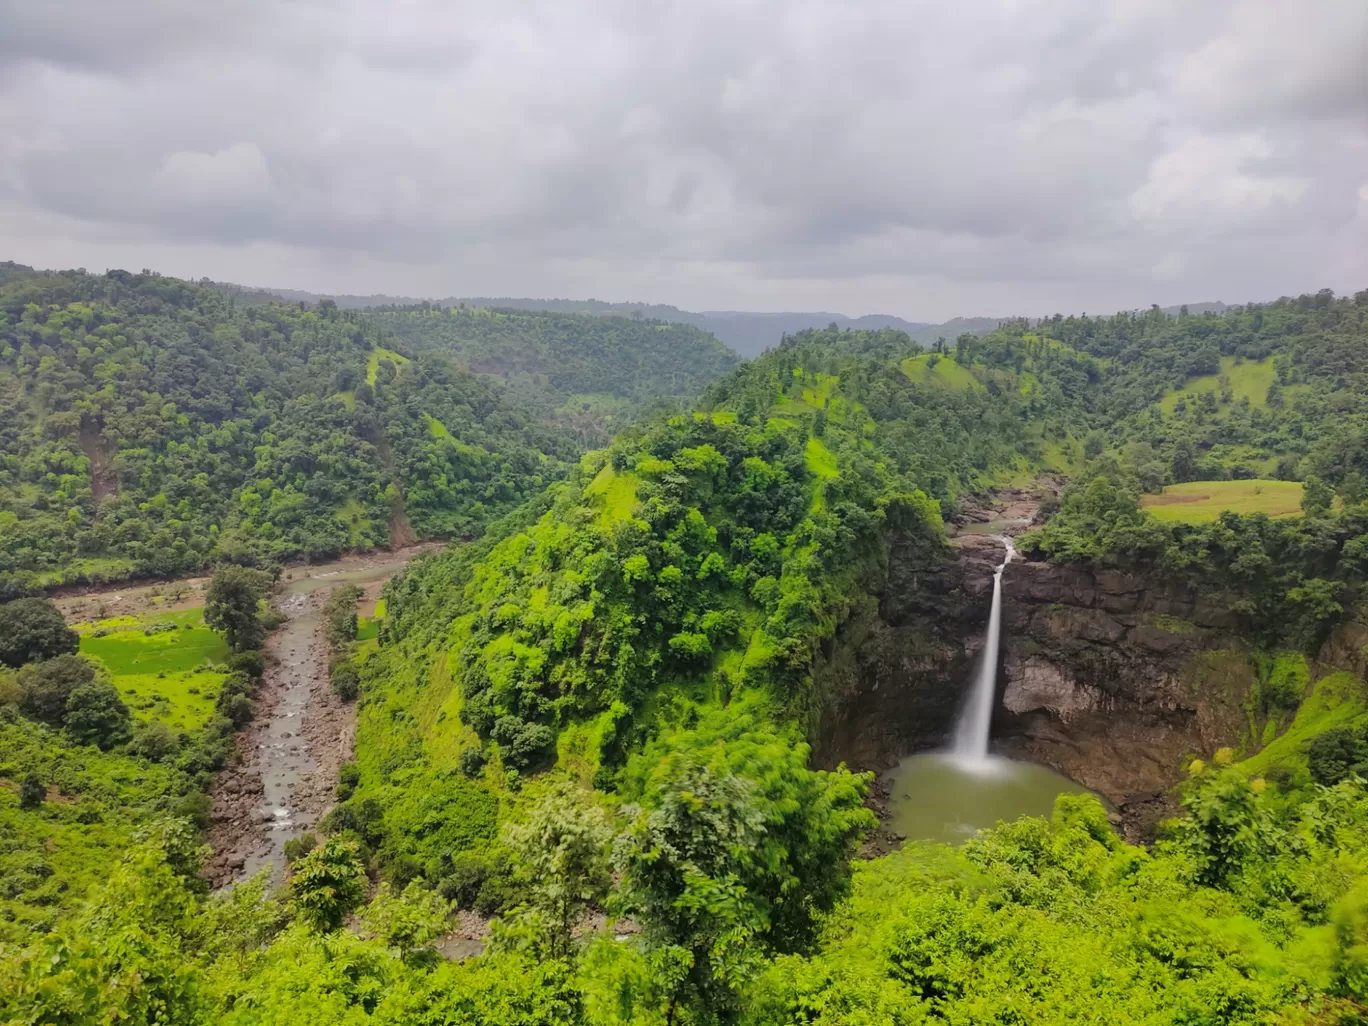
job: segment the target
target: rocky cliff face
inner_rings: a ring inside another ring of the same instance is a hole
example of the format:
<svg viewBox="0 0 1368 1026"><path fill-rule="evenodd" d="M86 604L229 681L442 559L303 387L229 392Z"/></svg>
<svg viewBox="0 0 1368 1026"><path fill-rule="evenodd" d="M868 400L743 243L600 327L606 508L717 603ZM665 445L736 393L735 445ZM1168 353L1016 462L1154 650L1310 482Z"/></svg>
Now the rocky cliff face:
<svg viewBox="0 0 1368 1026"><path fill-rule="evenodd" d="M1015 560L1004 573L1003 640L992 744L1002 753L1048 765L1105 796L1117 807L1132 834L1143 834L1165 809L1165 794L1182 775L1186 757L1238 742L1249 730L1243 701L1256 677L1226 596L1194 593L1176 582ZM904 754L942 744L950 733L981 648L994 568L1002 560L1002 544L986 536L963 536L944 566L929 574L902 568L895 549L882 593L848 621L830 655L813 668L822 714L815 730L817 756L823 763L882 770Z"/></svg>
<svg viewBox="0 0 1368 1026"><path fill-rule="evenodd" d="M1244 702L1256 677L1227 596L1197 593L1173 581L1029 562L1010 564L1004 576L1004 638L999 701L994 723L995 745L1006 754L1044 763L1109 798L1131 826L1143 833L1149 820L1165 811L1164 793L1181 777L1187 757L1239 742L1249 731Z"/></svg>

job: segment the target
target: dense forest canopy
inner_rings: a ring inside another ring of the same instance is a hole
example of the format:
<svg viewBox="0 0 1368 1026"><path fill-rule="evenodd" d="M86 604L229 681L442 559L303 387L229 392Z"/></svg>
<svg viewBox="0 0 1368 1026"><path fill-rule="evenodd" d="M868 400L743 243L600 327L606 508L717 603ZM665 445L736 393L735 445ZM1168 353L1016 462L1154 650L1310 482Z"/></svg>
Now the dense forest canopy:
<svg viewBox="0 0 1368 1026"><path fill-rule="evenodd" d="M586 444L605 439L612 419L656 397L692 394L736 360L713 339L691 329L616 319L475 311L415 321L416 315L343 313L331 305L245 304L210 288L148 273L41 273L7 264L0 300L0 591L18 592L45 584L191 572L219 559L316 558L419 538L468 537L566 472Z"/></svg>
<svg viewBox="0 0 1368 1026"><path fill-rule="evenodd" d="M69 431L16 431L16 450L77 453L87 414L116 448L141 437L136 488L166 487L165 459L208 460L199 388L174 375L213 309L235 356L213 365L250 382L223 394L224 421L257 424L256 464L311 495L276 468L317 430L317 416L290 420L285 394L294 386L344 434L369 415L402 468L404 517L432 532L464 515L478 539L419 559L384 589L385 616L348 681L359 690L356 760L339 775L336 805L313 836L293 847L289 885L272 895L264 877L209 896L199 876L204 779L219 765L260 663L218 666L213 712L170 742L110 701L108 684L59 638L0 684L0 820L11 828L0 942L0 1020L224 1023L767 1024L1362 1022L1368 1004L1368 716L1364 681L1345 671L1325 678L1346 700L1332 730L1277 738L1287 762L1252 764L1231 748L1188 762L1175 817L1148 848L1122 842L1097 798L1066 795L1050 817L1002 824L959 847L918 843L888 857L851 861L870 824L867 774L810 767L808 743L826 698L812 667L897 573L905 601L935 604L934 581L954 557L944 531L976 492L1034 486L1058 512L1020 543L1027 557L1178 574L1232 596L1245 642L1274 664L1303 668L1330 628L1361 608L1368 565L1368 509L1362 484L1368 297L1319 295L1195 315L1150 313L1009 323L982 338L966 333L924 351L902 331L807 330L742 366L669 379L701 393L689 407L644 412L602 448L580 455L557 412L608 363L621 372L597 394L638 405L689 336L650 349L676 327L419 306L352 316L327 308L235 307L222 295L152 277L117 303L124 342L104 346L98 319L75 329L74 301L18 311L30 351L5 350L13 397ZM1299 516L1225 513L1205 524L1159 520L1139 500L1173 483L1287 477L1303 488ZM509 471L507 493L468 502L419 488L416 457L445 433ZM495 918L481 956L447 962L432 945L454 911ZM145 317L184 318L186 341L116 359ZM137 380L144 399L126 409L85 384L79 405L58 398L63 373L74 382ZM62 889L93 882L66 859L83 845L117 866L83 905ZM12 483L14 524L56 514L35 479ZM133 433L155 404L160 423L186 424L174 450ZM50 618L29 604L10 617L47 638ZM197 298L180 307L154 295L159 282ZM338 607L339 636L355 637L356 621ZM70 276L121 295L126 282ZM303 385L327 367L328 397ZM1295 680L1278 701L1301 701Z"/></svg>

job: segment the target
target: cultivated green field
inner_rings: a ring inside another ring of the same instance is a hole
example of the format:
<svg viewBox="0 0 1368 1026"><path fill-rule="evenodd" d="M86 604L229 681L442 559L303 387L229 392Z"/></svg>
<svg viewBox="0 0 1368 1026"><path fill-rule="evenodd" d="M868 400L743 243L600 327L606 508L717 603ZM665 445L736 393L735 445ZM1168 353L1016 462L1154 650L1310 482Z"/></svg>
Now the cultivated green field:
<svg viewBox="0 0 1368 1026"><path fill-rule="evenodd" d="M136 716L145 719L158 718L174 730L192 730L201 727L212 713L217 693L225 674L212 668L225 662L230 650L222 637L202 625L202 609L192 609L142 618L121 617L80 625L80 653L103 664L117 689ZM162 623L174 624L176 629L147 634L144 629Z"/></svg>
<svg viewBox="0 0 1368 1026"><path fill-rule="evenodd" d="M984 386L965 368L960 366L951 356L943 355L931 367L930 360L932 354L926 353L904 360L901 366L903 371L915 384L962 390L967 389L981 390Z"/></svg>
<svg viewBox="0 0 1368 1026"><path fill-rule="evenodd" d="M1224 510L1242 514L1263 513L1271 517L1300 516L1303 485L1299 482L1264 480L1240 481L1192 482L1169 486L1159 494L1142 496L1141 504L1153 517L1170 522L1202 523L1215 521Z"/></svg>

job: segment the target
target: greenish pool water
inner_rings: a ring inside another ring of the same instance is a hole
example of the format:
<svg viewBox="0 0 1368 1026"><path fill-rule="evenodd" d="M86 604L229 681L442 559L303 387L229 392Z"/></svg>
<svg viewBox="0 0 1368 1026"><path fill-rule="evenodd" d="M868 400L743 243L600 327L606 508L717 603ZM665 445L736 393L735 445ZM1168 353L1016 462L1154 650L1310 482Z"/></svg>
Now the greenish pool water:
<svg viewBox="0 0 1368 1026"><path fill-rule="evenodd" d="M908 756L885 776L891 787L888 827L912 840L928 840L960 844L982 829L1024 816L1050 816L1057 795L1086 793L1086 789L1043 766L991 756L980 759L967 759L940 752Z"/></svg>

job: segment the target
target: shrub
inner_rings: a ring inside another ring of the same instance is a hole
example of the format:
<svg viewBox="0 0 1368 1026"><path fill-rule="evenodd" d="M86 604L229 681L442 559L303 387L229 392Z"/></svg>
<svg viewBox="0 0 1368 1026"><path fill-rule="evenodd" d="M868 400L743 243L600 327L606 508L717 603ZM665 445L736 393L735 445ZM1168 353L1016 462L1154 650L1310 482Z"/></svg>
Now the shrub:
<svg viewBox="0 0 1368 1026"><path fill-rule="evenodd" d="M241 729L251 720L255 712L254 703L246 695L239 693L231 693L226 701L219 701L219 710L230 722L235 729Z"/></svg>
<svg viewBox="0 0 1368 1026"><path fill-rule="evenodd" d="M0 664L16 667L66 654L76 653L79 645L79 635L67 626L61 613L51 601L40 598L22 598L0 605Z"/></svg>
<svg viewBox="0 0 1368 1026"><path fill-rule="evenodd" d="M287 840L283 847L283 852L286 862L291 864L296 862L314 850L317 845L317 839L314 833L310 832L298 837Z"/></svg>
<svg viewBox="0 0 1368 1026"><path fill-rule="evenodd" d="M348 660L337 662L330 671L330 679L333 692L340 699L345 702L353 702L360 694L360 675L355 665Z"/></svg>
<svg viewBox="0 0 1368 1026"><path fill-rule="evenodd" d="M180 748L180 740L167 725L159 720L150 720L135 728L129 749L130 753L155 763L163 762L178 752Z"/></svg>
<svg viewBox="0 0 1368 1026"><path fill-rule="evenodd" d="M354 762L347 762L339 766L336 790L336 796L339 801L344 802L348 800L353 796L360 781L360 771L358 765Z"/></svg>
<svg viewBox="0 0 1368 1026"><path fill-rule="evenodd" d="M230 655L227 664L230 670L244 673L252 679L260 679L264 671L264 660L260 650L249 649Z"/></svg>
<svg viewBox="0 0 1368 1026"><path fill-rule="evenodd" d="M68 699L65 717L66 730L77 744L94 744L104 752L128 741L132 734L129 710L114 687L106 682L97 680L83 685L72 691Z"/></svg>
<svg viewBox="0 0 1368 1026"><path fill-rule="evenodd" d="M45 802L47 789L36 772L31 771L24 778L21 784L19 806L23 810L33 810L38 808Z"/></svg>
<svg viewBox="0 0 1368 1026"><path fill-rule="evenodd" d="M18 679L23 691L20 707L24 715L59 728L65 720L69 698L77 689L94 681L96 677L96 667L91 662L75 655L63 654L41 663L28 664L19 672Z"/></svg>
<svg viewBox="0 0 1368 1026"><path fill-rule="evenodd" d="M321 846L307 853L295 864L291 884L291 907L298 917L320 931L338 930L347 915L361 905L365 898L365 874L358 847L352 842L331 837Z"/></svg>
<svg viewBox="0 0 1368 1026"><path fill-rule="evenodd" d="M499 742L505 763L515 768L524 768L537 763L548 757L555 742L555 733L550 727L540 724L525 722L514 716L504 716L497 720L491 733L494 739Z"/></svg>
<svg viewBox="0 0 1368 1026"><path fill-rule="evenodd" d="M458 765L461 772L468 778L473 778L479 775L486 762L486 757L482 748L478 747L469 747L462 750L458 759Z"/></svg>

